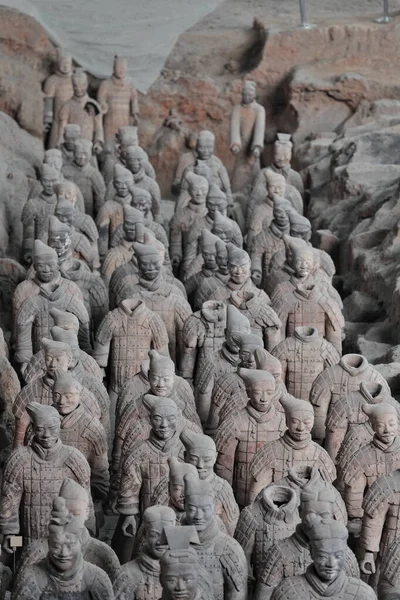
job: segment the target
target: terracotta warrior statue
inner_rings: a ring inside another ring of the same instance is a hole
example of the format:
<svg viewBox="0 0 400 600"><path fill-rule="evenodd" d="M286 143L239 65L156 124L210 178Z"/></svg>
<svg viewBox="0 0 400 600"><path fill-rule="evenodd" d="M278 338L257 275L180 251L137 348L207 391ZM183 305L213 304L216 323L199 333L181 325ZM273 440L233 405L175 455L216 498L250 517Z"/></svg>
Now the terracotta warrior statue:
<svg viewBox="0 0 400 600"><path fill-rule="evenodd" d="M233 219L226 216L224 212L219 210L214 213L213 220L212 232L223 241L226 243L231 243L236 246L241 248L243 245L243 238L239 226ZM209 192L206 203L210 215L210 192Z"/></svg>
<svg viewBox="0 0 400 600"><path fill-rule="evenodd" d="M156 222L153 217L152 210L152 197L149 191L138 186L134 186L130 188L131 198L131 205L135 208L143 213L143 222L144 226L152 231L157 240L159 240L165 246L166 252L168 255L169 240L165 230L162 224Z"/></svg>
<svg viewBox="0 0 400 600"><path fill-rule="evenodd" d="M148 351L152 348L161 352L168 353L168 335L164 324L160 316L147 308L143 300L133 298L122 301L118 308L108 313L100 325L96 335L93 355L100 367L105 368L109 365L109 393L111 401L111 411L115 412L116 399L124 384L140 371L140 363L148 357Z"/></svg>
<svg viewBox="0 0 400 600"><path fill-rule="evenodd" d="M92 217L95 217L103 205L105 200L105 184L102 176L98 170L91 164L92 142L82 138L74 143L74 161L70 164L65 165L62 171L65 177L75 183L81 191L84 199L85 208L85 212Z"/></svg>
<svg viewBox="0 0 400 600"><path fill-rule="evenodd" d="M186 474L197 479L198 475L196 467L191 464L179 462L181 461L174 456L168 459L169 471L169 475L160 481L154 492L151 502L151 506L169 506L175 513L176 525L180 524L185 515L185 492L184 494L185 485L184 478Z"/></svg>
<svg viewBox="0 0 400 600"><path fill-rule="evenodd" d="M363 515L362 502L367 489L382 475L387 475L396 469L400 468L400 438L398 434L398 414L396 408L389 404L382 403L375 405L364 404L363 411L368 415L374 434L372 441L357 449L353 455L348 457L347 464L341 463L340 479L344 484L343 496L345 501L349 519L361 519ZM361 529L361 521L359 524Z"/></svg>
<svg viewBox="0 0 400 600"><path fill-rule="evenodd" d="M311 390L310 397L310 401L314 407L315 415L315 422L313 432L313 438L321 444L325 438L326 431L325 426L330 407L335 405L341 397L347 397L350 393L359 391L361 384L380 383L390 396L390 390L386 381L373 366L369 364L366 358L358 354L348 354L341 357L339 363L324 370L316 379Z"/></svg>
<svg viewBox="0 0 400 600"><path fill-rule="evenodd" d="M265 486L285 476L289 468L295 466L316 466L320 471L324 479L331 483L336 479L336 469L328 454L311 439L311 432L314 422L314 413L312 405L308 402L290 397L285 397L280 400L285 411L287 429L281 438L275 441L268 442L256 453L250 468L252 480L249 487L249 498L251 502Z"/></svg>
<svg viewBox="0 0 400 600"><path fill-rule="evenodd" d="M268 443L278 439L286 429L284 415L276 409L274 402L276 386L274 377L267 372L254 369L239 368L239 375L243 379L249 399L245 407L225 418L218 426L216 437L216 445L218 456L216 467L217 474L225 479L233 488L236 499L240 507L244 507L250 504L250 487L251 483L250 466L256 453Z"/></svg>
<svg viewBox="0 0 400 600"><path fill-rule="evenodd" d="M221 239L216 242L216 255L215 259L218 269L213 276L202 281L197 291L196 297L196 301L203 306L204 302L207 302L217 288L221 285L225 285L228 281L230 277L228 266L228 253L226 245Z"/></svg>
<svg viewBox="0 0 400 600"><path fill-rule="evenodd" d="M376 595L370 586L357 577L349 577L345 571L345 560L347 545L348 532L345 526L337 522L310 515L307 527L307 533L309 541L311 557L313 561L304 574L286 578L277 586L271 596L271 600L285 600L293 595L301 599L307 599L311 598L320 599L329 597L342 598L346 600L376 600Z"/></svg>
<svg viewBox="0 0 400 600"><path fill-rule="evenodd" d="M225 340L221 348L208 358L204 360L201 366L202 368L198 370L195 382L196 406L202 422L205 426L208 420L211 407L212 395L214 386L218 378L223 374L236 371L240 360L239 353L240 348L235 340L234 334L250 334L250 325L248 319L243 315L234 306L230 305L227 308Z"/></svg>
<svg viewBox="0 0 400 600"><path fill-rule="evenodd" d="M272 351L273 356L279 359L282 366L282 377L286 385L288 393L298 398L305 400L309 400L312 386L316 378L327 368L337 364L340 359L340 355L333 345L323 338L315 327L309 326L300 326L295 328L293 335L278 344Z"/></svg>
<svg viewBox="0 0 400 600"><path fill-rule="evenodd" d="M12 552L10 545L10 536L23 535L25 545L31 541L45 536L49 520L52 500L58 496L64 478L71 478L82 486L90 494L90 468L84 456L75 448L62 444L60 437L61 418L57 410L53 407L32 402L27 405L27 411L33 423L34 438L31 446L22 446L14 450L5 463L3 476L2 493L0 503L0 531L3 536L3 548L8 552Z"/></svg>
<svg viewBox="0 0 400 600"><path fill-rule="evenodd" d="M251 248L253 243L254 237L264 229L268 228L273 218L273 194L285 199L286 186L284 177L275 173L269 169L263 169L260 174L262 177L262 184L257 187L258 192L257 195L252 194L248 203L246 214L247 247Z"/></svg>
<svg viewBox="0 0 400 600"><path fill-rule="evenodd" d="M247 596L247 581L248 573L245 555L239 543L230 536L219 529L214 510L214 490L208 482L199 480L185 475L185 506L186 516L183 521L182 525L193 525L196 529L200 543L192 545L198 554L200 564L206 569L213 582L215 600L245 600Z"/></svg>
<svg viewBox="0 0 400 600"><path fill-rule="evenodd" d="M256 600L269 600L278 585L287 578L304 574L312 561L307 523L310 515L315 515L322 518L336 521L345 525L341 517L346 516L346 512L337 514L337 500L338 492L332 485L313 475L300 490L298 508L301 522L297 524L295 531L291 535L276 541L268 549L257 575L257 582L254 596ZM347 575L353 577L359 577L360 573L355 555L347 545L345 551L344 568ZM251 511L252 507L248 507L246 511ZM263 493L270 488L265 488ZM313 472L318 473L315 468Z"/></svg>
<svg viewBox="0 0 400 600"><path fill-rule="evenodd" d="M117 557L109 545L91 536L87 528L84 527L81 537L82 554L85 561L98 567L107 574L113 583L120 571L120 565ZM89 519L89 506L90 508L89 496L86 490L72 479L65 479L62 483L59 493L59 497L65 500L65 504L67 511L84 524ZM33 541L29 545L24 547L18 565L18 571L29 565L32 565L46 558L49 548L47 536Z"/></svg>
<svg viewBox="0 0 400 600"><path fill-rule="evenodd" d="M238 192L251 185L260 168L260 156L264 147L265 121L265 110L263 106L256 102L256 95L257 91L255 82L248 80L243 83L241 103L234 106L231 117L230 138L230 149L236 159L232 179L232 188L233 192Z"/></svg>
<svg viewBox="0 0 400 600"><path fill-rule="evenodd" d="M13 306L15 329L15 361L21 364L21 373L25 370L27 364L31 358L40 348L40 342L43 337L49 337L50 331L53 322L50 311L53 307L73 313L80 321L79 338L82 349L91 351L89 328L89 315L84 305L81 293L76 284L63 278L59 270L57 252L40 241L36 239L34 247L34 259L35 277L20 284L16 289L13 299Z"/></svg>
<svg viewBox="0 0 400 600"><path fill-rule="evenodd" d="M54 148L57 144L59 139L58 130L58 114L62 105L73 97L72 68L72 60L71 55L59 49L56 66L56 72L48 77L44 83L43 89L44 95L44 106L43 123L45 131L51 130L48 142L48 148Z"/></svg>
<svg viewBox="0 0 400 600"><path fill-rule="evenodd" d="M110 78L102 81L99 87L97 95L97 100L101 108L103 114L104 138L106 150L112 150L114 139L120 127L132 124L137 125L139 113L138 96L137 92L130 79L126 77L127 62L125 58L118 56L114 56L113 72Z"/></svg>
<svg viewBox="0 0 400 600"><path fill-rule="evenodd" d="M136 126L121 126L115 135L114 146L111 153L110 146L105 154L104 161L102 165L102 173L107 186L112 181L114 165L119 164L126 166L125 157L126 150L131 146L139 146L138 127ZM143 167L146 174L155 180L155 171L149 160L147 153L142 149L144 159Z"/></svg>
<svg viewBox="0 0 400 600"><path fill-rule="evenodd" d="M193 165L197 158L207 163L212 173L212 182L225 192L229 205L232 204L232 195L230 182L228 174L221 160L214 155L214 148L215 136L211 131L203 130L198 133L196 145L194 152L190 152L182 156L179 162L175 176L173 188L179 195L184 170Z"/></svg>
<svg viewBox="0 0 400 600"><path fill-rule="evenodd" d="M287 538L293 534L300 520L297 507L297 494L289 488L273 484L263 489L254 503L242 510L234 536L243 548L248 562L249 573L257 582L265 566L265 561L268 551L277 541Z"/></svg>
<svg viewBox="0 0 400 600"><path fill-rule="evenodd" d="M182 376L189 381L193 381L196 377L197 372L202 369L202 363L220 349L225 340L226 316L226 306L221 302L209 301L203 303L201 310L193 313L186 321L182 332L183 348L180 364L180 372Z"/></svg>
<svg viewBox="0 0 400 600"><path fill-rule="evenodd" d="M77 337L79 329L79 321L76 316L69 312L60 310L56 308L52 308L50 314L54 321L54 326L68 331L72 331ZM44 349L42 349L31 358L24 373L24 382L29 383L35 379L44 375L46 370L45 355ZM78 344L77 358L84 371L94 376L101 381L103 380L103 373L95 360L88 354L79 348Z"/></svg>
<svg viewBox="0 0 400 600"><path fill-rule="evenodd" d="M99 104L87 95L88 83L88 79L86 73L80 68L75 70L72 76L73 93L73 97L65 101L62 105L57 115L58 129L58 138L56 144L57 147L63 142L65 126L70 123L78 124L81 129L81 138L89 141L93 143L93 153L98 154L103 150L104 136L102 118L102 110Z"/></svg>
<svg viewBox="0 0 400 600"><path fill-rule="evenodd" d="M398 596L400 592L400 579L399 548L400 544L399 541L394 541L388 548L381 558L379 568L380 575L377 590L378 597L383 600L395 600Z"/></svg>
<svg viewBox="0 0 400 600"><path fill-rule="evenodd" d="M74 146L75 142L81 139L81 130L80 126L76 124L70 123L65 126L64 131L64 141L59 145L60 153L61 151L63 165L71 164L74 159Z"/></svg>
<svg viewBox="0 0 400 600"><path fill-rule="evenodd" d="M116 600L128 600L133 597L139 600L160 600L162 589L160 581L160 560L166 550L166 546L161 544L164 528L175 527L175 512L167 506L153 506L146 509L143 514L144 543L137 557L123 565L114 584L114 592Z"/></svg>
<svg viewBox="0 0 400 600"><path fill-rule="evenodd" d="M48 552L46 557L36 564L27 566L20 571L12 595L13 600L40 600L46 597L53 598L69 597L78 599L93 598L100 600L112 600L114 596L110 579L103 570L83 558L82 539L86 531L82 520L69 513L64 498L56 497L53 502L53 507L48 528Z"/></svg>
<svg viewBox="0 0 400 600"><path fill-rule="evenodd" d="M189 301L195 310L199 310L201 307L196 299L198 286L199 287L204 279L211 277L219 270L215 260L216 254L216 242L219 238L206 229L203 229L200 239L200 260L196 257L189 268L188 276L185 283L185 287ZM193 268L193 263L197 263L201 266Z"/></svg>
<svg viewBox="0 0 400 600"><path fill-rule="evenodd" d="M239 509L234 497L231 486L214 472L214 468L217 458L217 450L214 441L208 436L185 429L180 436L185 448L185 461L190 464L196 467L199 479L203 482L212 487L214 495L214 502L215 514L220 517L225 526L228 533L233 536L239 516Z"/></svg>
<svg viewBox="0 0 400 600"><path fill-rule="evenodd" d="M292 153L293 149L293 144L290 139L291 138L290 134L278 133L277 135L278 139L274 142L273 161L270 167L271 170L284 176L287 183L288 184L296 188L302 197L304 197L304 186L302 178L300 174L291 168Z"/></svg>
<svg viewBox="0 0 400 600"><path fill-rule="evenodd" d="M303 202L303 198L297 189L287 181L285 176L269 167L260 171L255 180L252 187L247 215L252 222L258 209L265 201L271 193L276 193L282 197L286 198L290 204L293 210L297 211L299 214L303 214L304 207ZM273 191L270 187L272 183L276 186L279 186L280 191ZM268 211L263 210L260 214L267 215Z"/></svg>
<svg viewBox="0 0 400 600"><path fill-rule="evenodd" d="M342 344L342 330L344 326L344 321L340 307L332 297L328 289L317 282L311 275L315 266L315 256L311 247L300 240L289 241L292 255L294 272L289 280L278 285L272 297L272 306L282 322L281 335L282 340L294 333L295 326L314 326L324 338L331 343L341 354Z"/></svg>
<svg viewBox="0 0 400 600"><path fill-rule="evenodd" d="M99 252L102 259L106 256L107 252L111 246L111 241L116 230L123 222L123 209L125 205L131 205L132 196L129 188L133 186L133 176L131 172L120 164L115 164L114 169L113 184L116 192L113 200L107 200L101 208L97 215L96 222L99 232Z"/></svg>
<svg viewBox="0 0 400 600"><path fill-rule="evenodd" d="M59 182L59 172L55 169L47 164L43 164L41 174L41 179L42 191L38 197L31 197L26 203L23 209L21 217L23 228L23 246L22 251L24 264L31 265L33 258L34 244L35 238L45 242L47 237L49 218L55 211L57 199L53 186Z"/></svg>

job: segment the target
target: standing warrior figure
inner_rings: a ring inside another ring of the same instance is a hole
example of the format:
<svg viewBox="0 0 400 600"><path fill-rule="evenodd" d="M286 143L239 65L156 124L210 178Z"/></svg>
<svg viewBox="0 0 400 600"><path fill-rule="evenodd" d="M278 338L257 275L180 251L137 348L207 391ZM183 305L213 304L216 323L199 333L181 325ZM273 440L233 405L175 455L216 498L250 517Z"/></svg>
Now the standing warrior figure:
<svg viewBox="0 0 400 600"><path fill-rule="evenodd" d="M58 143L59 138L58 129L58 114L61 107L64 103L72 98L74 93L72 79L72 59L69 54L59 49L59 54L57 60L57 67L56 72L48 77L44 84L43 91L45 96L44 101L44 112L43 123L46 132L50 127L50 134L48 142L48 148L54 148Z"/></svg>
<svg viewBox="0 0 400 600"><path fill-rule="evenodd" d="M269 166L273 171L284 176L287 183L288 184L296 188L302 197L304 197L304 186L302 178L300 174L291 168L292 153L293 149L293 144L290 139L291 135L290 134L278 133L277 135L278 139L274 142L273 164Z"/></svg>
<svg viewBox="0 0 400 600"><path fill-rule="evenodd" d="M105 146L106 151L111 151L113 148L115 137L120 127L127 126L132 124L137 125L139 113L138 98L137 92L130 79L126 77L127 61L123 57L114 56L113 71L111 78L102 81L99 87L97 95L97 100L103 113L104 135Z"/></svg>
<svg viewBox="0 0 400 600"><path fill-rule="evenodd" d="M260 156L264 147L265 119L265 108L256 102L256 85L254 81L246 80L243 85L241 103L234 106L231 117L230 140L230 149L236 158L233 172L232 185L232 192L238 192L242 190L252 183L260 168Z"/></svg>
<svg viewBox="0 0 400 600"><path fill-rule="evenodd" d="M70 123L65 126L64 133L64 141L60 144L59 148L62 156L63 165L68 165L72 163L74 159L74 146L75 142L81 138L81 131L80 126L76 124Z"/></svg>

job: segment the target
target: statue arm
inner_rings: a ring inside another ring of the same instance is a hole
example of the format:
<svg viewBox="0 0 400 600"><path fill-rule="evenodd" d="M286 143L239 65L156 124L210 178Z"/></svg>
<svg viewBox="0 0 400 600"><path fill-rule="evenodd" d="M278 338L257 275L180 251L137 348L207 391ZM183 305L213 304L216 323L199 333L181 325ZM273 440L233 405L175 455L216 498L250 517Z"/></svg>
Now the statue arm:
<svg viewBox="0 0 400 600"><path fill-rule="evenodd" d="M110 484L109 464L107 452L106 434L104 430L104 437L105 447L104 451L98 453L93 451L89 462L91 470L91 485L93 492L94 498L102 501L106 501L109 492Z"/></svg>
<svg viewBox="0 0 400 600"><path fill-rule="evenodd" d="M126 516L138 515L140 510L140 493L142 485L142 473L140 464L133 462L132 455L128 455L125 460L122 469L119 493L116 507L119 513Z"/></svg>
<svg viewBox="0 0 400 600"><path fill-rule="evenodd" d="M114 325L112 313L108 313L108 315L104 318L99 327L96 334L94 346L93 357L101 368L107 367L110 347L114 332Z"/></svg>
<svg viewBox="0 0 400 600"><path fill-rule="evenodd" d="M385 500L372 517L365 510L364 512L361 535L359 541L360 546L364 551L372 553L378 553L380 549L380 544L382 533L384 527L389 506Z"/></svg>
<svg viewBox="0 0 400 600"><path fill-rule="evenodd" d="M217 434L215 440L217 452L218 454L215 469L216 474L227 481L231 486L233 481L233 474L236 452L239 441L236 436L229 419L220 425L217 429Z"/></svg>
<svg viewBox="0 0 400 600"><path fill-rule="evenodd" d="M257 110L252 143L252 151L257 148L262 151L264 147L265 123L265 109L261 105L257 105Z"/></svg>
<svg viewBox="0 0 400 600"><path fill-rule="evenodd" d="M315 441L322 444L325 437L325 425L331 401L331 391L329 386L325 379L324 372L318 376L313 385L310 394L310 401L314 408L314 425L312 434Z"/></svg>
<svg viewBox="0 0 400 600"><path fill-rule="evenodd" d="M40 585L33 566L27 566L18 572L18 577L16 577L11 596L11 600L39 600L43 597L42 595L48 582L44 578L43 585Z"/></svg>
<svg viewBox="0 0 400 600"><path fill-rule="evenodd" d="M152 207L151 211L155 219L159 215L160 211L161 199L161 194L160 189L156 181L154 179L152 182L151 188L149 191L151 195L152 201Z"/></svg>
<svg viewBox="0 0 400 600"><path fill-rule="evenodd" d="M131 115L136 125L138 122L139 113L139 109L138 94L136 88L132 86L131 89L130 107Z"/></svg>
<svg viewBox="0 0 400 600"><path fill-rule="evenodd" d="M326 318L325 333L325 339L331 343L335 348L340 355L342 354L342 331L340 327L335 327L332 323L331 319L330 319L327 314Z"/></svg>
<svg viewBox="0 0 400 600"><path fill-rule="evenodd" d="M23 496L23 469L24 457L21 457L21 450L16 450L10 456L5 464L3 478L1 499L0 500L0 533L5 536L12 535L17 535L21 532L20 521L20 507Z"/></svg>
<svg viewBox="0 0 400 600"><path fill-rule="evenodd" d="M108 105L108 83L105 79L105 81L102 81L99 87L97 95L97 101L101 108L103 115L107 114L109 106Z"/></svg>
<svg viewBox="0 0 400 600"><path fill-rule="evenodd" d="M239 104L234 106L231 117L230 130L230 146L231 152L235 146L240 150L242 145L241 139L240 124L240 117L241 105Z"/></svg>
<svg viewBox="0 0 400 600"><path fill-rule="evenodd" d="M91 181L92 182L94 201L94 207L96 214L98 213L104 204L105 200L106 188L105 183L103 177L98 170L94 171Z"/></svg>
<svg viewBox="0 0 400 600"><path fill-rule="evenodd" d="M61 106L57 116L56 114L56 119L58 123L58 138L56 143L56 147L60 146L64 140L64 133L65 127L69 122L69 110L68 101Z"/></svg>
<svg viewBox="0 0 400 600"><path fill-rule="evenodd" d="M99 143L102 147L104 143L103 115L102 113L99 114L94 116L94 133L93 142L94 146Z"/></svg>

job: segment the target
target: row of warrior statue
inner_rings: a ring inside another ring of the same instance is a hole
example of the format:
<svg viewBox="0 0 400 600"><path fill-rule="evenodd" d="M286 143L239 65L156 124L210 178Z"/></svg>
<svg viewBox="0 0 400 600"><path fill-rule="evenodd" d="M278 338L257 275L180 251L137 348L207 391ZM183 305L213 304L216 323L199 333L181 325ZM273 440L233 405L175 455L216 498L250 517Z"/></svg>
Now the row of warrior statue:
<svg viewBox="0 0 400 600"><path fill-rule="evenodd" d="M261 169L265 124L265 110L257 102L254 82L244 82L241 103L233 108L230 143L236 161L232 178L214 152L214 134L200 130L194 150L182 155L174 178L175 212L169 224L163 219L162 200L154 169L139 143L137 131L139 112L136 92L125 76L125 61L116 57L112 78L100 84L97 101L87 97L87 76L79 69L72 73L71 58L60 54L57 72L45 82L45 128L49 138L39 181L35 181L22 213L23 233L22 263L2 258L3 301L0 384L3 426L1 456L0 533L2 537L1 599L10 593L13 600L76 599L167 600L334 599L400 599L400 408L383 376L359 354L342 354L343 320L341 299L331 282L336 269L328 253L311 245L311 224L303 214L303 178L291 168L292 144L288 135L278 134L271 166ZM111 546L100 540L102 524L113 517L116 524Z"/></svg>

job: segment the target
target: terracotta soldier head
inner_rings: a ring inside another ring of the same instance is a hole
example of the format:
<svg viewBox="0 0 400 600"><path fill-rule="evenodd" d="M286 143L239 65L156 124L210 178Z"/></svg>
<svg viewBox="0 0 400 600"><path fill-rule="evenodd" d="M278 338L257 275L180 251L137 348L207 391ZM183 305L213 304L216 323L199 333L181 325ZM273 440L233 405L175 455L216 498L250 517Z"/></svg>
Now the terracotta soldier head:
<svg viewBox="0 0 400 600"><path fill-rule="evenodd" d="M67 201L75 205L77 198L77 187L73 182L69 181L64 181L59 183L54 186L54 192L56 193L58 201L63 200Z"/></svg>
<svg viewBox="0 0 400 600"><path fill-rule="evenodd" d="M216 242L216 261L218 268L219 272L223 275L229 275L228 262L228 253L226 245L221 239ZM215 226L215 220L214 223Z"/></svg>
<svg viewBox="0 0 400 600"><path fill-rule="evenodd" d="M34 440L43 448L47 450L53 447L59 439L61 424L61 419L59 414L54 407L40 404L36 402L32 402L27 405L26 410L31 419L34 436Z"/></svg>
<svg viewBox="0 0 400 600"><path fill-rule="evenodd" d="M165 397L160 397L149 394L144 394L143 402L150 414L150 420L152 431L155 437L165 442L173 437L177 429L180 416L180 412L176 404L172 399Z"/></svg>
<svg viewBox="0 0 400 600"><path fill-rule="evenodd" d="M60 172L53 167L45 163L42 167L41 172L41 182L43 190L42 193L46 196L53 196L54 192L53 186L59 182Z"/></svg>
<svg viewBox="0 0 400 600"><path fill-rule="evenodd" d="M336 580L344 569L347 547L348 532L346 527L342 524L336 521L330 520L323 520L319 518L315 518L313 522L307 529L307 534L310 545L310 552L313 562L314 572L321 581L325 583L331 583Z"/></svg>
<svg viewBox="0 0 400 600"><path fill-rule="evenodd" d="M134 242L137 237L137 226L139 223L143 223L143 213L135 208L127 204L123 208L123 230L125 239L130 242Z"/></svg>
<svg viewBox="0 0 400 600"><path fill-rule="evenodd" d="M193 526L181 526L173 529L165 528L164 534L168 543L168 548L160 560L160 580L163 590L162 598L165 600L195 600L198 596L198 582L200 567L198 556L195 550L190 546L190 542L199 543L197 532Z"/></svg>
<svg viewBox="0 0 400 600"><path fill-rule="evenodd" d="M282 380L282 366L279 360L270 353L264 348L256 348L254 354L257 369L267 371L273 375L275 380L278 385Z"/></svg>
<svg viewBox="0 0 400 600"><path fill-rule="evenodd" d="M285 411L286 421L289 436L296 442L302 442L307 440L311 440L311 432L314 422L314 413L313 406L309 402L287 396L281 398L280 401Z"/></svg>
<svg viewBox="0 0 400 600"><path fill-rule="evenodd" d="M153 506L146 509L143 514L143 522L145 541L145 545L144 552L154 559L159 560L163 555L167 548L165 544L161 544L164 527L174 527L176 518L174 512L171 508L163 506Z"/></svg>
<svg viewBox="0 0 400 600"><path fill-rule="evenodd" d="M85 96L87 92L88 86L88 79L86 74L84 70L80 68L76 68L72 76L72 81L74 96L77 98L81 98Z"/></svg>
<svg viewBox="0 0 400 600"><path fill-rule="evenodd" d="M290 230L290 236L296 238L302 238L305 242L309 242L311 238L312 232L311 224L309 220L305 217L301 215L296 211L293 210L289 212Z"/></svg>
<svg viewBox="0 0 400 600"><path fill-rule="evenodd" d="M191 172L187 176L188 190L190 197L190 203L199 206L205 206L209 187L208 181L203 177Z"/></svg>
<svg viewBox="0 0 400 600"><path fill-rule="evenodd" d="M131 172L120 164L116 163L114 167L113 178L113 184L116 191L116 195L120 198L127 198L130 196L130 192L129 188L133 185L133 176Z"/></svg>
<svg viewBox="0 0 400 600"><path fill-rule="evenodd" d="M240 349L235 338L236 334L250 334L250 323L246 316L241 313L234 305L227 305L227 314L225 334L225 342L230 351L234 354L238 354Z"/></svg>
<svg viewBox="0 0 400 600"><path fill-rule="evenodd" d="M61 371L67 372L72 360L72 354L70 346L68 344L50 339L42 338L41 343L42 347L44 350L45 355L46 375L49 377L54 379L57 373Z"/></svg>
<svg viewBox="0 0 400 600"><path fill-rule="evenodd" d="M278 134L278 140L276 140L274 146L273 159L273 163L277 168L281 169L290 168L292 156L293 143L290 140L291 135L287 134Z"/></svg>
<svg viewBox="0 0 400 600"><path fill-rule="evenodd" d="M217 457L216 447L213 439L206 435L194 432L185 428L180 434L180 438L185 448L185 461L194 466L197 470L198 476L200 480L205 480L211 476L214 471L214 467Z"/></svg>
<svg viewBox="0 0 400 600"><path fill-rule="evenodd" d="M171 358L161 354L155 349L149 351L150 364L149 367L149 378L150 390L154 395L164 397L169 396L173 391L175 383L175 366Z"/></svg>
<svg viewBox="0 0 400 600"><path fill-rule="evenodd" d="M69 479L65 479L62 484L59 493L59 497L63 498L67 509L70 514L84 522L89 518L90 506L90 499L88 493L83 487L73 480Z"/></svg>
<svg viewBox="0 0 400 600"><path fill-rule="evenodd" d="M251 261L247 252L241 249L236 247L232 244L227 244L228 256L228 267L230 275L230 278L234 284L242 285L251 278Z"/></svg>
<svg viewBox="0 0 400 600"><path fill-rule="evenodd" d="M176 508L177 511L182 512L184 511L185 489L185 485L184 478L186 474L194 477L199 477L196 469L192 464L180 462L175 456L168 458L169 470L169 495L172 506Z"/></svg>
<svg viewBox="0 0 400 600"><path fill-rule="evenodd" d="M284 236L284 240L286 248L286 259L291 268L293 269L295 277L301 281L305 280L315 272L316 262L314 251L312 247L308 245L305 241L299 238L292 238L288 236Z"/></svg>
<svg viewBox="0 0 400 600"><path fill-rule="evenodd" d="M273 202L273 220L276 226L283 230L288 229L290 224L289 217L289 204L284 198L277 195L273 194L272 198Z"/></svg>
<svg viewBox="0 0 400 600"><path fill-rule="evenodd" d="M246 106L251 104L256 99L256 95L257 91L256 88L256 84L255 82L250 80L246 80L243 85L242 92L242 101L241 99L242 104Z"/></svg>
<svg viewBox="0 0 400 600"><path fill-rule="evenodd" d="M145 280L152 281L157 278L161 271L163 262L158 249L156 247L146 244L142 244L135 242L134 245L135 254L137 258L139 271L140 276Z"/></svg>
<svg viewBox="0 0 400 600"><path fill-rule="evenodd" d="M221 212L217 211L214 216L214 222L212 230L213 233L220 238L223 242L227 243L231 242L234 243L235 234L234 229L234 222Z"/></svg>
<svg viewBox="0 0 400 600"><path fill-rule="evenodd" d="M81 136L81 129L79 125L70 123L65 125L64 134L64 145L67 151L73 151L75 142L79 140Z"/></svg>
<svg viewBox="0 0 400 600"><path fill-rule="evenodd" d="M371 425L374 431L374 437L386 446L390 446L393 442L398 434L398 418L396 408L388 404L382 403L380 404L366 404L362 406L363 411L368 415Z"/></svg>
<svg viewBox="0 0 400 600"><path fill-rule="evenodd" d="M307 532L307 526L311 516L311 520L315 515L323 519L333 519L335 504L337 500L334 491L328 487L310 483L312 484L306 484L301 490L300 495L299 514L302 521L304 531Z"/></svg>
<svg viewBox="0 0 400 600"><path fill-rule="evenodd" d="M63 49L59 49L57 59L56 66L58 73L64 76L72 74L72 58L71 54L67 52Z"/></svg>
<svg viewBox="0 0 400 600"><path fill-rule="evenodd" d="M49 527L48 540L48 560L55 571L60 573L64 578L69 573L74 573L82 559L82 555L81 538L84 526L81 519L75 517L69 513L66 507L66 503L63 498L59 497L54 499Z"/></svg>
<svg viewBox="0 0 400 600"><path fill-rule="evenodd" d="M74 161L78 167L83 167L90 162L92 154L93 145L91 141L83 139L80 139L74 143Z"/></svg>
<svg viewBox="0 0 400 600"><path fill-rule="evenodd" d="M72 227L74 223L76 214L76 209L74 204L70 201L60 198L57 203L55 210L55 215L60 222L69 226Z"/></svg>
<svg viewBox="0 0 400 600"><path fill-rule="evenodd" d="M146 218L150 215L152 206L152 199L151 195L148 191L138 187L130 187L131 198L132 196L131 204L133 207L142 212L144 218Z"/></svg>
<svg viewBox="0 0 400 600"><path fill-rule="evenodd" d="M260 336L252 334L234 334L233 336L234 340L239 347L240 366L245 369L256 369L257 367L255 356L255 352L257 348L263 348L263 342Z"/></svg>
<svg viewBox="0 0 400 600"><path fill-rule="evenodd" d="M214 153L214 146L215 138L214 134L210 131L206 130L201 130L198 135L195 149L197 157L202 160L209 160Z"/></svg>
<svg viewBox="0 0 400 600"><path fill-rule="evenodd" d="M227 201L226 194L215 184L211 182L209 189L206 201L207 210L209 215L211 219L214 219L217 212L222 214L226 214L227 207L228 203Z"/></svg>
<svg viewBox="0 0 400 600"><path fill-rule="evenodd" d="M60 150L55 148L51 148L53 149L46 150L44 154L44 164L48 165L54 169L59 173L60 173L63 165L63 161L62 154Z"/></svg>
<svg viewBox="0 0 400 600"><path fill-rule="evenodd" d="M267 412L270 408L272 406L276 389L276 385L274 377L269 372L252 369L239 368L238 373L245 383L246 391L251 405L257 412Z"/></svg>
<svg viewBox="0 0 400 600"><path fill-rule="evenodd" d="M72 331L78 334L79 328L79 321L77 317L73 314L59 309L54 307L50 309L50 314L52 317L56 326L63 329Z"/></svg>
<svg viewBox="0 0 400 600"><path fill-rule="evenodd" d="M35 277L38 279L40 283L47 284L57 279L59 275L58 259L57 252L39 240L35 240L34 245L34 250L33 265L36 273Z"/></svg>
<svg viewBox="0 0 400 600"><path fill-rule="evenodd" d="M53 340L66 345L69 347L71 354L71 359L69 365L70 368L75 366L80 359L80 351L78 339L77 331L71 328L67 329L63 327L53 326L51 329L51 333Z"/></svg>
<svg viewBox="0 0 400 600"><path fill-rule="evenodd" d="M137 126L124 126L120 127L116 135L117 148L116 149L117 154L121 160L126 165L125 158L126 158L125 154L127 149L131 146L138 146L139 144L138 134L137 130Z"/></svg>
<svg viewBox="0 0 400 600"><path fill-rule="evenodd" d="M203 229L200 240L201 254L202 254L204 267L207 269L213 270L217 268L216 259L216 242L218 241L218 237L214 235L207 229Z"/></svg>
<svg viewBox="0 0 400 600"><path fill-rule="evenodd" d="M267 169L265 174L266 182L266 188L268 196L271 200L274 194L275 194L281 197L285 197L286 184L284 176L277 173L270 169Z"/></svg>
<svg viewBox="0 0 400 600"><path fill-rule="evenodd" d="M189 525L193 525L198 533L205 531L214 519L214 491L209 483L186 475L184 479L185 481L185 504L186 520Z"/></svg>
<svg viewBox="0 0 400 600"><path fill-rule="evenodd" d="M129 145L124 151L124 159L126 166L131 172L133 175L138 174L141 172L146 157L142 148L136 145Z"/></svg>
<svg viewBox="0 0 400 600"><path fill-rule="evenodd" d="M69 255L71 251L71 229L69 224L61 222L56 216L52 215L49 218L48 241L49 247L55 250L57 254L59 263L63 262Z"/></svg>
<svg viewBox="0 0 400 600"><path fill-rule="evenodd" d="M126 75L127 66L127 62L125 58L116 55L115 57L114 55L113 70L113 77L114 77L119 80L124 80Z"/></svg>
<svg viewBox="0 0 400 600"><path fill-rule="evenodd" d="M80 404L82 387L80 383L67 373L57 377L53 388L53 405L62 417L66 416L75 410Z"/></svg>

